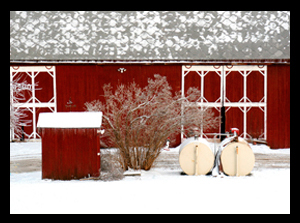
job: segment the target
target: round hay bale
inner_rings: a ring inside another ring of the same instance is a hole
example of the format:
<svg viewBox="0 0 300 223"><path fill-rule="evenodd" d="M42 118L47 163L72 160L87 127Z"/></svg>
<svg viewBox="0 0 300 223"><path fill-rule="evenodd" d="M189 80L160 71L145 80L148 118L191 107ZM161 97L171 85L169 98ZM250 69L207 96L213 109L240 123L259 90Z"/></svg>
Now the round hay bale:
<svg viewBox="0 0 300 223"><path fill-rule="evenodd" d="M184 142L180 148L179 155L179 162L182 169L187 175L204 175L208 173L212 168L214 163L214 155L208 143L205 139L199 138L201 139L196 140L192 139L191 140L189 139Z"/></svg>
<svg viewBox="0 0 300 223"><path fill-rule="evenodd" d="M221 163L224 173L225 173L230 176L244 176L249 174L252 170L254 166L255 162L255 157L253 152L249 145L245 142L241 141L238 142L233 142L228 144L223 150L220 157L221 161Z"/></svg>

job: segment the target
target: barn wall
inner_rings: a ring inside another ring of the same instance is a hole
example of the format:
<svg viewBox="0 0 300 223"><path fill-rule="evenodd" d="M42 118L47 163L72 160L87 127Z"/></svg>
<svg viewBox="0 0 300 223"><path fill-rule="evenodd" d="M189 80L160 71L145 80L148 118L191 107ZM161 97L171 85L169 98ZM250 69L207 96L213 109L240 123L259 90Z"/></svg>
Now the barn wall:
<svg viewBox="0 0 300 223"><path fill-rule="evenodd" d="M290 65L269 65L268 68L268 77L267 84L268 82L267 97L267 141L271 148L290 148Z"/></svg>
<svg viewBox="0 0 300 223"><path fill-rule="evenodd" d="M182 65L163 65L119 64L115 65L77 64L56 64L56 75L57 109L58 112L69 111L84 111L84 102L97 99L101 99L103 83L111 83L114 87L121 83L125 84L134 81L143 87L147 84L147 78L153 78L154 73L166 76L174 91L179 91L181 88L181 69ZM290 148L290 65L268 65L267 74L267 140L271 148ZM262 75L257 72L252 72L247 78L247 96L251 101L256 102L260 100L263 94ZM258 108L252 108L247 114L247 130L253 137L257 137L262 133L263 123L263 112ZM227 97L232 101L238 101L242 95L243 90L242 79L242 75L232 73L227 76L227 89L231 88L231 92L227 90ZM220 93L219 85L221 80L217 75L209 74L205 78L205 90L204 94L208 101L214 101ZM226 113L226 130L233 126L243 130L243 116L241 111L237 108L230 108ZM36 93L41 101L47 101L52 93L51 89L52 85L51 79L46 75L38 75L39 87L45 90ZM187 75L185 82L185 89L191 86L199 86L201 82L198 75L192 73ZM40 112L51 111L46 108L36 108L37 119ZM32 131L32 126L27 126L24 131L30 134ZM180 137L177 137L177 141L173 141L172 145L180 144ZM73 103L72 107L67 107L67 103L70 98ZM126 71L122 73L117 70L124 67ZM47 87L49 84L49 94L44 94ZM28 111L28 120L33 115ZM218 115L218 111L214 111Z"/></svg>
<svg viewBox="0 0 300 223"><path fill-rule="evenodd" d="M153 78L155 73L163 76L167 76L168 81L174 89L173 90L180 91L181 70L181 66L173 65L119 65L56 65L57 80L57 111L69 111L70 107L66 107L70 97L75 107L70 108L73 111L83 111L85 102L97 99L101 99L100 95L104 94L102 88L103 84L111 83L113 87L114 87L121 83L125 84L134 81L142 87L148 84L147 83L148 78ZM122 73L117 70L124 67L126 71Z"/></svg>
<svg viewBox="0 0 300 223"><path fill-rule="evenodd" d="M66 180L75 179L91 176L95 177L99 176L100 162L100 157L96 154L100 152L100 144L99 137L97 134L97 129L68 129L50 128L40 129L42 136L42 178Z"/></svg>
<svg viewBox="0 0 300 223"><path fill-rule="evenodd" d="M84 102L91 101L97 99L103 99L103 94L102 85L111 83L114 88L121 83L125 84L134 81L142 87L146 86L148 78L154 78L154 74L159 74L163 76L166 76L169 83L172 87L174 91L180 91L181 85L181 65L56 65L57 97L57 112L72 111L84 111L85 109ZM171 146L180 144L180 136L178 136L172 140ZM67 107L67 103L71 97L73 104L73 108ZM124 67L126 71L122 73L117 70ZM101 142L105 142L104 138Z"/></svg>

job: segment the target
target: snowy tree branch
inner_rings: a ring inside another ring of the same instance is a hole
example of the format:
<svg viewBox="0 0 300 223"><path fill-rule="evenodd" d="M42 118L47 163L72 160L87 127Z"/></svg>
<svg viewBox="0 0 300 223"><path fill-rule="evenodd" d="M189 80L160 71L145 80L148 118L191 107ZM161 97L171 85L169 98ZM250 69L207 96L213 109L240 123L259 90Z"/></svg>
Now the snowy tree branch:
<svg viewBox="0 0 300 223"><path fill-rule="evenodd" d="M194 106L196 101L200 98L201 92L195 88L191 88L186 92L186 96L182 97L181 92L177 92L173 95L169 84L166 78L159 75L154 75L154 79L149 79L147 87L141 88L134 82L128 85L119 85L113 93L111 85L103 85L105 103L98 100L85 103L87 111L103 111L103 128L105 128L105 137L112 146L119 148L122 159L121 163L125 171L128 168L149 170L164 146L168 137L174 136L182 131L181 126L185 125L184 132L191 128L212 128L218 125L219 121L209 109L200 109Z"/></svg>

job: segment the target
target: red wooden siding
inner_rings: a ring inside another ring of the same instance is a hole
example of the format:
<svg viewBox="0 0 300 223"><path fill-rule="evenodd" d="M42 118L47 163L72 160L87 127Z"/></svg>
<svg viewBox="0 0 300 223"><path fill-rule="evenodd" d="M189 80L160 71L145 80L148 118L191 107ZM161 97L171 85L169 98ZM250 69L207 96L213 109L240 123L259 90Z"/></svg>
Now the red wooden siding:
<svg viewBox="0 0 300 223"><path fill-rule="evenodd" d="M226 113L226 121L225 128L229 133L230 128L235 127L239 129L240 135L243 130L244 126L243 121L243 113L239 108L235 107L231 107Z"/></svg>
<svg viewBox="0 0 300 223"><path fill-rule="evenodd" d="M70 111L70 108L66 107L70 97L75 107L71 107L71 111L84 111L85 107L83 103L97 99L104 100L100 95L103 95L102 85L111 83L114 88L121 83L125 84L134 81L142 87L147 85L148 78L154 78L154 74L159 74L163 76L167 76L167 79L174 91L180 91L181 87L181 65L58 65L56 66L57 106L57 112ZM179 136L172 140L171 147L180 143L180 138ZM126 71L122 73L117 70L124 67Z"/></svg>
<svg viewBox="0 0 300 223"><path fill-rule="evenodd" d="M231 102L237 102L244 96L243 81L243 76L237 71L231 71L226 77L226 98ZM226 120L227 122L227 119Z"/></svg>
<svg viewBox="0 0 300 223"><path fill-rule="evenodd" d="M226 102L244 102L244 99L242 99L244 96L244 76L240 72L236 71L231 71L226 77ZM246 78L246 92L247 102L249 100L252 102L259 102L263 99L264 95L264 76L258 71L251 71ZM246 128L246 132L254 138L260 138L264 132L264 112L260 108L256 107L247 107L248 110L247 115ZM240 108L236 107L227 108L226 117L226 132L232 127L236 127L240 129L240 133L243 132L244 125L243 120L243 113Z"/></svg>
<svg viewBox="0 0 300 223"><path fill-rule="evenodd" d="M205 75L204 80L204 95L205 99L209 102L214 102L219 98L221 94L220 92L221 88L220 87L221 81L221 77L215 72L209 72Z"/></svg>
<svg viewBox="0 0 300 223"><path fill-rule="evenodd" d="M247 77L247 96L251 102L259 102L263 99L264 95L264 76L258 71L252 71Z"/></svg>
<svg viewBox="0 0 300 223"><path fill-rule="evenodd" d="M185 77L184 87L185 93L184 91L185 95L186 95L189 88L191 87L195 87L200 89L201 83L201 78L198 74L198 73L194 71L190 71Z"/></svg>
<svg viewBox="0 0 300 223"><path fill-rule="evenodd" d="M243 76L237 71L232 71L229 73L225 73L226 77L225 91L225 101L228 102L239 102L242 98L244 96L243 81ZM240 131L240 135L243 131L244 126L243 119L243 113L239 108L235 107L226 107L226 112L225 117L226 115L225 132L229 132L230 128L234 127L239 129Z"/></svg>
<svg viewBox="0 0 300 223"><path fill-rule="evenodd" d="M83 178L89 176L94 177L98 177L100 173L100 157L96 154L100 152L100 142L99 137L97 134L97 129L71 129L49 128L43 128L40 130L42 137L42 178L66 180Z"/></svg>
<svg viewBox="0 0 300 223"><path fill-rule="evenodd" d="M267 141L271 148L290 148L290 65L269 65L268 68L268 77L267 84L268 82L267 97Z"/></svg>
<svg viewBox="0 0 300 223"><path fill-rule="evenodd" d="M209 102L215 102L220 96L220 83L221 79L219 75L215 72L209 72L205 75L204 79L203 88L204 86L204 91L203 95L205 99ZM201 78L199 74L195 71L190 71L185 77L184 87L185 91L185 95L190 87L195 87L201 90ZM219 132L219 127L218 127L214 129L208 129L203 132L205 133L210 133ZM216 109L215 108L211 108L215 116L220 116L220 112Z"/></svg>
<svg viewBox="0 0 300 223"><path fill-rule="evenodd" d="M56 78L57 112L70 111L70 108L66 107L70 97L73 103L72 111L84 111L84 102L102 98L99 96L103 94L102 87L104 83L111 83L114 87L121 83L125 84L134 81L142 87L147 84L147 79L155 74L166 76L174 91L181 91L181 75L182 65L144 65L138 64L98 65L94 64L84 65L76 64L72 65L68 64L56 64ZM267 70L267 141L271 148L290 148L290 65L268 65ZM238 71L231 71L226 78L226 96L230 102L238 102L244 95L243 77ZM263 89L263 75L256 71L252 71L247 77L247 97L253 102L259 102L264 94ZM263 128L264 124L263 113L259 108L251 108L247 113L247 132L254 137L257 137L263 133ZM204 78L204 96L209 102L213 102L220 96L220 78L215 72L208 72ZM42 89L36 91L36 97L42 102L48 101L53 93L53 83L49 74L42 72L35 78L39 82L37 87ZM232 107L226 113L226 132L231 127L238 127L241 131L243 128L243 114L239 108ZM201 87L201 78L196 72L192 71L185 78L185 91L191 86ZM40 112L51 111L47 108L36 108L37 118ZM24 73L21 79L31 83L30 77ZM29 135L32 131L32 126L23 128ZM174 146L180 143L180 137L178 136L176 142L170 146ZM24 93L27 100L30 96L30 91ZM117 70L124 67L126 71L122 73ZM28 111L28 119L32 119L32 113ZM216 115L220 115L218 111L214 109ZM214 132L219 132L217 128Z"/></svg>
<svg viewBox="0 0 300 223"><path fill-rule="evenodd" d="M111 83L114 88L116 85L123 83L125 84L134 81L142 87L148 84L147 83L148 78L153 78L155 73L164 76L166 76L174 91L179 91L181 86L180 84L181 76L181 66L173 65L105 65L101 66L95 65L57 65L56 67L57 97L57 111L70 111L66 106L67 101L68 103L70 96L74 106L71 111L83 111L85 102L97 99L102 99L104 98L99 96L103 94L102 88L103 84ZM122 73L117 70L124 67L126 71Z"/></svg>
<svg viewBox="0 0 300 223"><path fill-rule="evenodd" d="M264 76L258 71L252 71L247 77L247 98L252 102L259 102L263 100L264 94ZM247 113L247 132L254 138L258 138L262 136L264 132L264 113L260 108L256 107L252 107Z"/></svg>
<svg viewBox="0 0 300 223"><path fill-rule="evenodd" d="M260 138L264 132L264 114L260 108L256 107L252 107L247 113L247 132L254 138Z"/></svg>
<svg viewBox="0 0 300 223"><path fill-rule="evenodd" d="M54 94L53 91L53 79L50 74L49 74L46 72L40 72L35 78L35 83L37 83L35 94L36 98L41 102L49 102L52 98Z"/></svg>

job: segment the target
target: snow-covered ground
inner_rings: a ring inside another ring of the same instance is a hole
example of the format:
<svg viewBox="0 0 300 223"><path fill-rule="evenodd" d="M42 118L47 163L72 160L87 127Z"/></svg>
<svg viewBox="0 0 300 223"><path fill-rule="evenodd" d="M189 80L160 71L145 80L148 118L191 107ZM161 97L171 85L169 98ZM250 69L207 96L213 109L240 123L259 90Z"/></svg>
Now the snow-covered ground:
<svg viewBox="0 0 300 223"><path fill-rule="evenodd" d="M228 177L194 176L180 175L180 171L160 168L154 168L149 171L142 171L142 176L126 177L120 181L113 181L109 182L88 180L82 181L77 180L63 181L41 180L41 172L11 173L10 178L10 213L17 213L290 213L290 168L274 169L263 169L252 171L252 176L240 177ZM37 154L39 142L33 143L11 143L11 159L30 152ZM266 153L271 152L289 154L289 150L270 150L265 146L253 146L254 152Z"/></svg>
<svg viewBox="0 0 300 223"><path fill-rule="evenodd" d="M17 160L26 159L37 158L41 158L41 142L21 142L23 143L13 142L15 143L10 143L10 160Z"/></svg>
<svg viewBox="0 0 300 223"><path fill-rule="evenodd" d="M13 160L31 158L41 158L41 142L24 142L20 143L14 142L16 143L10 143L10 159ZM268 146L264 145L254 145L250 144L252 149L254 153L271 154L290 154L290 149L270 149ZM169 149L172 152L179 152L180 145L179 147ZM170 151L166 151L164 150L162 151L167 153ZM213 148L213 143L211 143L211 144Z"/></svg>

